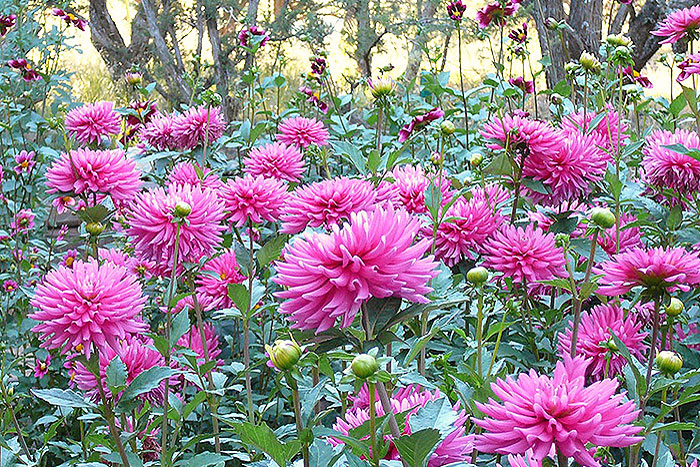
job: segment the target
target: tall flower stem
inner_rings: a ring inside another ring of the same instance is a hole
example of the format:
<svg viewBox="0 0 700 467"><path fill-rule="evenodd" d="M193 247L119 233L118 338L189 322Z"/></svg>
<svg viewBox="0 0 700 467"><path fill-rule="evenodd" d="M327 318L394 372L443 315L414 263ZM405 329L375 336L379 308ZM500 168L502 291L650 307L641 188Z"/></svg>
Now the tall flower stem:
<svg viewBox="0 0 700 467"><path fill-rule="evenodd" d="M556 450L557 456L557 461L558 467L568 467L569 463L568 459L561 451L557 446Z"/></svg>
<svg viewBox="0 0 700 467"><path fill-rule="evenodd" d="M482 368L482 364L483 328L483 306L484 302L483 297L484 294L483 285L479 285L478 292L477 315L477 327L476 331L477 337L477 369L479 377L483 377Z"/></svg>
<svg viewBox="0 0 700 467"><path fill-rule="evenodd" d="M125 450L115 423L115 416L110 403L107 399L104 389L100 369L98 367L94 374L98 383L96 385L104 410L103 414L107 422L110 433L115 442L118 451L123 465L125 467L129 467L130 465ZM98 352L97 347L93 351Z"/></svg>
<svg viewBox="0 0 700 467"><path fill-rule="evenodd" d="M288 371L285 376L292 391L293 404L293 408L296 422L297 436L301 442L302 448L303 463L304 467L310 467L309 450L306 442L302 440L303 424L300 406L300 400L297 383L293 376Z"/></svg>
<svg viewBox="0 0 700 467"><path fill-rule="evenodd" d="M650 392L650 387L652 371L654 363L656 348L656 343L658 339L660 316L660 298L656 298L654 303L653 324L651 342L650 350L646 375L646 389L644 397L640 402L640 410L641 408L640 416L643 416L644 411L647 399Z"/></svg>
<svg viewBox="0 0 700 467"><path fill-rule="evenodd" d="M588 71L586 71L584 75L584 92L582 104L583 108L582 134L585 134L587 129L587 111L588 89Z"/></svg>
<svg viewBox="0 0 700 467"><path fill-rule="evenodd" d="M244 337L243 347L245 374L246 393L248 410L248 418L250 423L254 423L254 413L252 395L252 386L250 372L249 331L249 320L253 306L252 301L252 293L254 272L254 252L252 230L252 220L249 219L248 224L249 248L249 254L248 289L248 306L245 314L243 317L243 327Z"/></svg>
<svg viewBox="0 0 700 467"><path fill-rule="evenodd" d="M384 411L388 416L388 424L393 438L397 439L401 436L401 432L398 426L388 394L384 383L380 382L376 386L380 399L380 401ZM409 467L409 465L402 457L401 460L403 467Z"/></svg>
<svg viewBox="0 0 700 467"><path fill-rule="evenodd" d="M377 106L377 112L376 135L376 148L378 156L381 158L382 146L382 135L383 113L383 105L381 104Z"/></svg>
<svg viewBox="0 0 700 467"><path fill-rule="evenodd" d="M372 462L375 467L379 467L379 460L377 447L376 434L376 427L375 388L375 383L368 381L369 401L370 427L371 452Z"/></svg>
<svg viewBox="0 0 700 467"><path fill-rule="evenodd" d="M570 354L573 359L576 355L577 342L581 316L581 312L582 304L584 299L580 292L575 299L574 308L574 317ZM599 229L597 227L593 233L591 247L583 283L581 285L582 290L589 282L591 274L593 262L594 262L597 243L599 233Z"/></svg>
<svg viewBox="0 0 700 467"><path fill-rule="evenodd" d="M458 35L458 51L459 71L460 85L461 97L464 111L465 127L465 145L467 150L471 149L470 148L469 139L469 120L467 106L467 101L465 95L463 78L462 65L462 54L461 27L460 22L456 22L456 26Z"/></svg>
<svg viewBox="0 0 700 467"><path fill-rule="evenodd" d="M14 426L23 451L26 456L28 460L33 461L33 457L30 452L23 435L18 421L16 417L15 411L13 409L12 404L9 403L5 386L1 377L0 379L0 388L2 392L3 404L6 408L11 417Z"/></svg>

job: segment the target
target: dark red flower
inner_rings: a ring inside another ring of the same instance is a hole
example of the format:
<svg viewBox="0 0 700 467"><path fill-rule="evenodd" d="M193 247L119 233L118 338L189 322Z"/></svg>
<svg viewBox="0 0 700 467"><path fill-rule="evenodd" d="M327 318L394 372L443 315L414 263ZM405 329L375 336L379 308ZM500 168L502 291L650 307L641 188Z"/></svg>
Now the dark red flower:
<svg viewBox="0 0 700 467"><path fill-rule="evenodd" d="M444 111L440 108L436 107L428 112L414 117L410 123L403 126L398 135L398 141L402 143L406 141L414 131L418 131L426 126L430 123L444 116Z"/></svg>
<svg viewBox="0 0 700 467"><path fill-rule="evenodd" d="M638 71L634 69L630 66L626 66L628 67L622 69L621 72L623 75L629 77L632 81L637 83L643 87L647 88L651 88L652 84L650 80L646 77L642 76Z"/></svg>
<svg viewBox="0 0 700 467"><path fill-rule="evenodd" d="M9 15L0 15L0 36L4 36L8 31L11 28L15 25L17 17L14 13Z"/></svg>
<svg viewBox="0 0 700 467"><path fill-rule="evenodd" d="M493 22L500 26L505 25L505 19L510 16L511 16L519 9L521 0L501 0L488 5L477 12L476 19L481 28L486 28Z"/></svg>
<svg viewBox="0 0 700 467"><path fill-rule="evenodd" d="M466 9L466 5L460 0L455 0L448 3L447 7L447 11L448 15L452 20L457 21L461 21L464 13Z"/></svg>

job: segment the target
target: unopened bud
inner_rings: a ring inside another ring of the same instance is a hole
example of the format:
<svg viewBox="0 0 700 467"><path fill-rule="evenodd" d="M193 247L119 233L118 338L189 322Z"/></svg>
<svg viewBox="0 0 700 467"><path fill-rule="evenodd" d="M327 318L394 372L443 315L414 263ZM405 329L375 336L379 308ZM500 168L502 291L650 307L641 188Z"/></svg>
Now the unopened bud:
<svg viewBox="0 0 700 467"><path fill-rule="evenodd" d="M656 361L657 366L662 373L667 376L672 376L678 372L683 366L683 361L682 357L678 354L672 351L662 351L657 354Z"/></svg>
<svg viewBox="0 0 700 467"><path fill-rule="evenodd" d="M597 207L592 209L590 217L591 221L601 228L606 229L610 228L614 226L616 222L616 218L610 209Z"/></svg>
<svg viewBox="0 0 700 467"><path fill-rule="evenodd" d="M455 126L452 122L448 120L444 120L441 124L441 130L443 134L447 136L452 135L455 131Z"/></svg>
<svg viewBox="0 0 700 467"><path fill-rule="evenodd" d="M470 160L470 165L475 168L480 166L484 160L484 156L480 153L475 153L471 155Z"/></svg>
<svg viewBox="0 0 700 467"><path fill-rule="evenodd" d="M192 210L191 205L186 202L182 201L178 201L173 209L173 213L175 217L182 218L186 218L190 214Z"/></svg>
<svg viewBox="0 0 700 467"><path fill-rule="evenodd" d="M104 231L105 227L102 223L98 222L91 222L86 224L86 231L92 236L98 236Z"/></svg>
<svg viewBox="0 0 700 467"><path fill-rule="evenodd" d="M579 59L579 62L584 69L589 72L596 74L600 73L601 69L601 64L599 60L593 54L583 51Z"/></svg>
<svg viewBox="0 0 700 467"><path fill-rule="evenodd" d="M477 285L482 284L488 280L489 272L485 267L478 266L480 267L475 267L470 269L467 273L467 280L472 283Z"/></svg>
<svg viewBox="0 0 700 467"><path fill-rule="evenodd" d="M670 302L665 308L665 312L668 316L672 316L674 317L679 315L683 312L684 308L684 303L680 299L673 297Z"/></svg>
<svg viewBox="0 0 700 467"><path fill-rule="evenodd" d="M380 368L376 360L372 355L366 354L360 354L354 358L351 364L351 368L354 375L359 378L365 379L373 375Z"/></svg>
<svg viewBox="0 0 700 467"><path fill-rule="evenodd" d="M278 369L282 371L291 370L301 357L302 352L300 346L293 340L276 340L273 346L266 345L266 350L273 365Z"/></svg>
<svg viewBox="0 0 700 467"><path fill-rule="evenodd" d="M395 84L393 80L389 79L378 78L367 81L370 88L371 94L374 99L380 99L390 97L394 95L395 91Z"/></svg>
<svg viewBox="0 0 700 467"><path fill-rule="evenodd" d="M629 47L632 43L631 39L621 34L612 34L607 36L606 41L609 45L616 47L621 46Z"/></svg>

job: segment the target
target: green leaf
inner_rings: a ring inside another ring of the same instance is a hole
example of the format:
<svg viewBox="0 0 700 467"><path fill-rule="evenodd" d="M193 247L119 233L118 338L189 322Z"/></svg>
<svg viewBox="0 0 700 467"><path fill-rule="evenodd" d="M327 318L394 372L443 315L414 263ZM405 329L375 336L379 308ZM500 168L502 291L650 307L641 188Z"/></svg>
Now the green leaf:
<svg viewBox="0 0 700 467"><path fill-rule="evenodd" d="M99 223L103 221L109 214L109 210L105 206L101 205L97 205L95 206L89 207L82 210L78 211L78 215L84 222L89 223Z"/></svg>
<svg viewBox="0 0 700 467"><path fill-rule="evenodd" d="M510 160L505 153L503 153L496 156L483 170L484 174L495 175L512 175L512 166Z"/></svg>
<svg viewBox="0 0 700 467"><path fill-rule="evenodd" d="M173 348L176 344L179 339L189 330L190 326L188 310L184 309L172 320L172 327L170 335L170 347Z"/></svg>
<svg viewBox="0 0 700 467"><path fill-rule="evenodd" d="M551 193L551 191L548 187L544 185L542 181L533 179L534 178L526 177L522 179L522 185L537 193L544 194L546 195Z"/></svg>
<svg viewBox="0 0 700 467"><path fill-rule="evenodd" d="M176 463L177 466L198 467L205 467L220 464L224 464L228 460L232 458L230 457L219 454L212 452L204 452L199 454L198 454L189 459L182 459Z"/></svg>
<svg viewBox="0 0 700 467"><path fill-rule="evenodd" d="M126 384L127 374L127 370L125 365L119 356L117 355L111 361L106 368L105 373L105 381L112 394L120 392L121 388Z"/></svg>
<svg viewBox="0 0 700 467"><path fill-rule="evenodd" d="M637 394L641 395L646 392L646 380L637 367L637 361L630 353L623 341L616 336L612 329L608 328L609 332L622 356L627 360L629 367L632 371L635 379Z"/></svg>
<svg viewBox="0 0 700 467"><path fill-rule="evenodd" d="M84 398L80 395L68 389L50 388L52 389L32 389L31 393L35 396L54 406L80 408L95 408L94 404Z"/></svg>
<svg viewBox="0 0 700 467"><path fill-rule="evenodd" d="M150 368L137 376L132 381L127 387L123 393L119 401L119 405L122 405L140 395L148 392L158 387L162 381L178 373L172 368L158 366Z"/></svg>
<svg viewBox="0 0 700 467"><path fill-rule="evenodd" d="M352 143L344 141L338 141L331 143L334 149L334 150L342 155L347 156L352 163L362 176L367 173L365 162L365 158L361 151Z"/></svg>
<svg viewBox="0 0 700 467"><path fill-rule="evenodd" d="M673 100L669 106L669 111L674 117L678 117L683 109L686 105L686 98L684 94L680 94Z"/></svg>
<svg viewBox="0 0 700 467"><path fill-rule="evenodd" d="M411 417L409 423L413 433L428 429L435 429L441 434L441 438L447 436L450 432L454 431L454 423L457 419L457 413L453 410L452 405L447 397L431 401L421 408Z"/></svg>
<svg viewBox="0 0 700 467"><path fill-rule="evenodd" d="M238 309L243 313L248 310L250 300L250 296L248 291L245 285L241 284L234 283L228 285L228 293L229 297L233 302Z"/></svg>
<svg viewBox="0 0 700 467"><path fill-rule="evenodd" d="M697 429L697 427L694 423L686 422L671 422L669 423L656 425L650 432L654 433L662 431L691 431Z"/></svg>
<svg viewBox="0 0 700 467"><path fill-rule="evenodd" d="M403 363L404 367L411 363L418 354L421 350L434 336L439 330L439 326L434 326L429 333L420 337L416 342L407 355Z"/></svg>
<svg viewBox="0 0 700 467"><path fill-rule="evenodd" d="M269 263L279 258L284 247L288 239L289 235L281 235L276 237L275 237L264 244L260 250L256 253L257 261L261 268L265 267Z"/></svg>
<svg viewBox="0 0 700 467"><path fill-rule="evenodd" d="M688 105L694 115L697 115L698 111L697 104L697 99L696 94L694 89L681 85L682 90L685 97Z"/></svg>
<svg viewBox="0 0 700 467"><path fill-rule="evenodd" d="M301 447L300 441L295 439L286 443L280 442L275 434L264 422L260 425L255 425L248 422L244 422L233 426L234 430L238 433L243 443L252 445L269 456L279 467L286 467L287 462L291 460L299 451Z"/></svg>
<svg viewBox="0 0 700 467"><path fill-rule="evenodd" d="M427 464L427 459L440 439L440 432L436 429L425 429L409 435L402 436L394 440L394 444L402 459L407 462L410 467L423 467Z"/></svg>
<svg viewBox="0 0 700 467"><path fill-rule="evenodd" d="M680 205L675 205L670 211L666 220L666 225L668 229L672 231L677 230L681 223L683 219L683 213Z"/></svg>

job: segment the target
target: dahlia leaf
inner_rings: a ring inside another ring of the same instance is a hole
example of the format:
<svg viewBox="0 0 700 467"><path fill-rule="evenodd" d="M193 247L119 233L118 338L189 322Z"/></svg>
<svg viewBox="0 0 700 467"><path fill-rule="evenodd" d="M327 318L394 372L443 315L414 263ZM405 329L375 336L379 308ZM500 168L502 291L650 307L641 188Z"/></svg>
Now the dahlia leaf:
<svg viewBox="0 0 700 467"><path fill-rule="evenodd" d="M683 89L683 94L686 98L688 105L695 116L698 112L697 101L697 97L694 89L681 85L682 91Z"/></svg>
<svg viewBox="0 0 700 467"><path fill-rule="evenodd" d="M496 156L483 170L484 174L497 175L512 175L512 166L510 160L505 153L503 153Z"/></svg>
<svg viewBox="0 0 700 467"><path fill-rule="evenodd" d="M443 397L439 399L430 401L423 406L411 417L409 422L412 432L419 432L423 430L430 429L438 430L442 438L454 430L454 424L458 417L457 413L448 399Z"/></svg>
<svg viewBox="0 0 700 467"><path fill-rule="evenodd" d="M674 117L678 117L683 109L684 109L687 102L684 94L681 94L673 100L669 106L669 111Z"/></svg>
<svg viewBox="0 0 700 467"><path fill-rule="evenodd" d="M78 212L78 216L86 223L99 223L103 221L109 214L109 210L102 205L98 205L94 206L88 207Z"/></svg>
<svg viewBox="0 0 700 467"><path fill-rule="evenodd" d="M262 269L269 263L278 259L288 239L289 235L281 235L274 238L265 243L256 255L258 263Z"/></svg>
<svg viewBox="0 0 700 467"><path fill-rule="evenodd" d="M250 296L246 286L242 284L238 284L234 283L228 285L228 295L238 309L243 313L248 310L250 300Z"/></svg>
<svg viewBox="0 0 700 467"><path fill-rule="evenodd" d="M615 333L611 328L607 328L616 345L618 350L627 361L629 367L632 371L635 379L636 393L639 394L644 394L646 391L646 380L637 367L637 361L630 353L626 345Z"/></svg>
<svg viewBox="0 0 700 467"><path fill-rule="evenodd" d="M105 382L112 393L116 394L122 390L126 383L127 375L127 370L126 366L119 356L117 354L108 365L105 370Z"/></svg>
<svg viewBox="0 0 700 467"><path fill-rule="evenodd" d="M417 340L406 357L403 363L404 367L410 364L413 360L418 354L437 333L441 328L438 326L433 326L431 330L428 334L424 335Z"/></svg>
<svg viewBox="0 0 700 467"><path fill-rule="evenodd" d="M269 456L279 467L286 467L288 461L292 459L301 449L301 444L299 440L292 440L286 443L282 443L275 434L264 422L260 425L255 425L247 422L233 425L234 430L238 433L243 443L252 445Z"/></svg>
<svg viewBox="0 0 700 467"><path fill-rule="evenodd" d="M441 438L440 432L436 429L432 429L428 428L414 433L410 435L402 436L394 440L394 444L402 459L408 463L411 467L422 467L426 465L429 456Z"/></svg>
<svg viewBox="0 0 700 467"><path fill-rule="evenodd" d="M148 369L134 378L124 391L119 401L120 406L140 395L151 391L159 386L162 381L173 376L179 372L170 368L157 366Z"/></svg>
<svg viewBox="0 0 700 467"><path fill-rule="evenodd" d="M31 392L35 396L54 406L81 408L93 408L95 407L93 403L85 399L80 395L70 390L64 390L57 388L53 388L49 389L32 389Z"/></svg>
<svg viewBox="0 0 700 467"><path fill-rule="evenodd" d="M206 467L223 463L231 458L223 455L212 452L203 452L192 457L188 459L182 459L176 463L177 466L198 467Z"/></svg>
<svg viewBox="0 0 700 467"><path fill-rule="evenodd" d="M174 348L180 338L190 329L189 314L187 308L185 308L177 315L175 317L172 322L172 327L170 333L170 347Z"/></svg>
<svg viewBox="0 0 700 467"><path fill-rule="evenodd" d="M343 156L346 156L352 163L361 175L366 175L365 160L364 156L358 148L353 143L342 141L341 141L331 143L336 152Z"/></svg>
<svg viewBox="0 0 700 467"><path fill-rule="evenodd" d="M689 431L694 430L698 428L694 423L690 422L672 422L670 423L660 424L655 426L654 428L649 431L652 433L663 431L682 431L680 430Z"/></svg>

